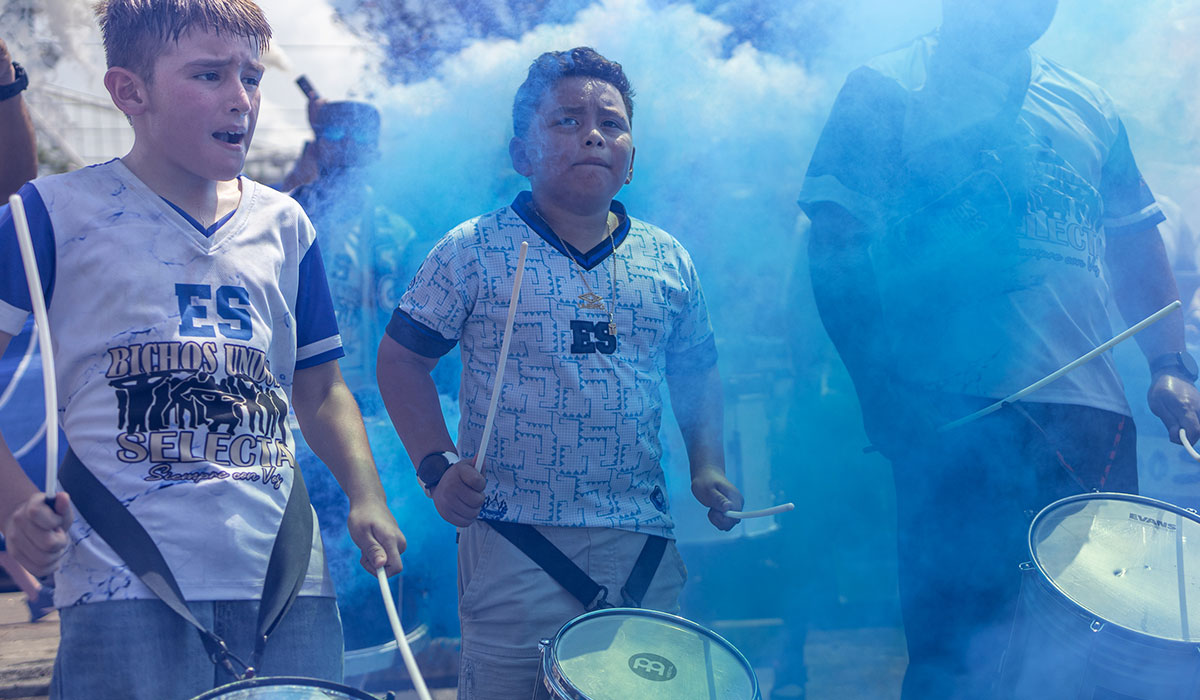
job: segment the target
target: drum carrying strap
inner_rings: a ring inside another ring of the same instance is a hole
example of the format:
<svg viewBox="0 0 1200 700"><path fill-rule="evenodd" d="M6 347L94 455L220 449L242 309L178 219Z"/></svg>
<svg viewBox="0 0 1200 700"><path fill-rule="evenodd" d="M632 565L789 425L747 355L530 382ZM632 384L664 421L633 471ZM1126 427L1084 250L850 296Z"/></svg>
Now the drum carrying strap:
<svg viewBox="0 0 1200 700"><path fill-rule="evenodd" d="M525 554L582 604L586 611L615 607L607 600L608 588L597 583L560 550L531 525L491 520L483 520ZM624 607L640 608L644 597L659 566L668 542L667 538L649 535L621 591L622 603Z"/></svg>
<svg viewBox="0 0 1200 700"><path fill-rule="evenodd" d="M313 527L312 512L306 486L299 468L294 469L293 485L270 556L259 609L254 652L249 665L235 656L221 638L198 621L186 605L177 582L149 534L129 511L82 463L72 450L68 450L59 473L59 479L80 514L141 581L172 610L196 629L213 663L224 668L237 679L252 678L259 664L268 639L292 605L303 583L309 565ZM239 674L234 667L234 662L244 670Z"/></svg>

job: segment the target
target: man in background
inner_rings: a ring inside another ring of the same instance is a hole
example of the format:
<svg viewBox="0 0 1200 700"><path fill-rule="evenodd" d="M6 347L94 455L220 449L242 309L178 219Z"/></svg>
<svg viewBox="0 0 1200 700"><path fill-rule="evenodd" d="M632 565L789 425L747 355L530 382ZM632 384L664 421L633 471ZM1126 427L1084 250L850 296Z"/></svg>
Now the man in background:
<svg viewBox="0 0 1200 700"><path fill-rule="evenodd" d="M300 159L282 185L296 185L290 193L308 214L319 234L336 315L347 355L342 362L344 376L367 418L383 415L374 378L374 357L384 329L410 277L427 251L421 250L411 265L404 265L405 253L417 235L407 221L379 204L370 183L372 167L379 159L380 113L373 105L358 101L330 101L314 97L308 107L315 139L307 144Z"/></svg>
<svg viewBox="0 0 1200 700"><path fill-rule="evenodd" d="M1138 491L1134 424L1111 355L1094 360L1023 400L959 429L941 431L937 428L1006 397L1081 356L1110 337L1107 306L1111 297L1131 324L1178 298L1157 226L1164 218L1133 160L1126 132L1109 96L1088 80L1028 50L1055 15L1057 0L944 0L942 28L851 73L841 91L811 161L799 202L813 223L809 252L814 292L824 325L854 381L869 438L892 464L897 499L900 597L910 660L903 687L904 700L988 699L1010 631L1029 516L1058 498L1093 490ZM1137 336L1153 375L1148 402L1174 440L1200 438L1195 361L1185 352L1182 314L1174 314Z"/></svg>

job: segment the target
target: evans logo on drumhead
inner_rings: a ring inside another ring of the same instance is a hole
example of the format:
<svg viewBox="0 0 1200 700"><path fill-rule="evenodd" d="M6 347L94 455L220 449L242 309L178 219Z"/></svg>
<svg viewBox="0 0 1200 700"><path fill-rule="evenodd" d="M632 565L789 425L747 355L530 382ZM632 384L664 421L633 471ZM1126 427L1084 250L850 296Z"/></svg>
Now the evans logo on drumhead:
<svg viewBox="0 0 1200 700"><path fill-rule="evenodd" d="M677 668L672 662L661 656L650 653L639 653L629 658L629 668L640 677L653 681L670 681L677 675Z"/></svg>
<svg viewBox="0 0 1200 700"><path fill-rule="evenodd" d="M1130 513L1129 518L1150 525L1158 529L1164 529L1168 531L1175 531L1176 527L1174 524L1148 517L1139 515L1135 513Z"/></svg>

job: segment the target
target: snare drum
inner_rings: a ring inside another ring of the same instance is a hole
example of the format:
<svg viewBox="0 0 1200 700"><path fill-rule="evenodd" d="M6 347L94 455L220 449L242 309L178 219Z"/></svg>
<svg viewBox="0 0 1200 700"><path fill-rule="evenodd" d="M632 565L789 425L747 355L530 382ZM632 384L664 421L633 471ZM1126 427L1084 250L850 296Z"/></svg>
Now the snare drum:
<svg viewBox="0 0 1200 700"><path fill-rule="evenodd" d="M1196 514L1150 498L1123 494L1089 494L1062 499L1048 506L1033 520L1028 538L1033 561L1026 563L1012 635L1001 673L1001 697L1019 700L1052 698L1056 700L1178 700L1200 698L1200 519Z"/></svg>
<svg viewBox="0 0 1200 700"><path fill-rule="evenodd" d="M263 677L240 681L219 687L194 698L193 700L379 700L375 697L359 690L326 680L282 676L280 677Z"/></svg>
<svg viewBox="0 0 1200 700"><path fill-rule="evenodd" d="M586 613L566 623L553 639L541 642L542 659L534 700L668 700L701 698L707 700L760 700L760 693L757 679L752 668L740 652L728 642L713 632L684 618L656 611L627 608L612 608Z"/></svg>

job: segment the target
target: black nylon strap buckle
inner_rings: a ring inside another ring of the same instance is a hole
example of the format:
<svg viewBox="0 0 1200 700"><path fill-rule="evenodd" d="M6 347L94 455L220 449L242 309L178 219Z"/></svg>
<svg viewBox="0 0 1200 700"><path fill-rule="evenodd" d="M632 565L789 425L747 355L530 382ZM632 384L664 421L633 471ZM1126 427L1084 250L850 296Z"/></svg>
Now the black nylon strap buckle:
<svg viewBox="0 0 1200 700"><path fill-rule="evenodd" d="M585 606L586 612L591 612L596 610L613 608L614 606L607 601L608 589L604 586L599 584L599 591L590 605Z"/></svg>
<svg viewBox="0 0 1200 700"><path fill-rule="evenodd" d="M209 654L210 661L216 666L223 668L236 680L240 681L254 678L257 672L253 666L246 663L230 651L224 640L214 635L202 635L202 640ZM235 667L235 662L237 667L241 667L241 673Z"/></svg>

